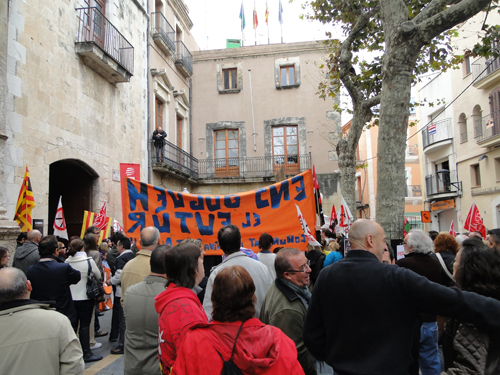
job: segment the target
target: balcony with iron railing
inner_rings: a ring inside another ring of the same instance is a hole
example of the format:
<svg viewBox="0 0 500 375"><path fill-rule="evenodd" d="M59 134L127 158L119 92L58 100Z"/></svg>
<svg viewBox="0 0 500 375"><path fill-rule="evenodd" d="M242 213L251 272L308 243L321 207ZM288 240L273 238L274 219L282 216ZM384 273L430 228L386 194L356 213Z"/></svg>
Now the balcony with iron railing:
<svg viewBox="0 0 500 375"><path fill-rule="evenodd" d="M198 170L199 166L199 160L177 146L167 141L166 140L163 149L155 146L153 141L151 145L151 163L153 170L162 171L166 171L176 175L179 175L196 180L199 178Z"/></svg>
<svg viewBox="0 0 500 375"><path fill-rule="evenodd" d="M422 131L423 146L424 150L431 145L435 145L440 142L443 142L443 144L448 144L443 141L449 140L451 141L453 137L452 133L452 129L451 118L446 119L433 122L425 127Z"/></svg>
<svg viewBox="0 0 500 375"><path fill-rule="evenodd" d="M165 17L161 12L152 12L151 15L151 30L153 39L160 49L164 52L169 56L174 54L176 49L175 40L175 31Z"/></svg>
<svg viewBox="0 0 500 375"><path fill-rule="evenodd" d="M405 185L405 198L411 198L422 197L422 194L421 185Z"/></svg>
<svg viewBox="0 0 500 375"><path fill-rule="evenodd" d="M480 146L485 147L489 147L496 146L500 144L500 111L495 111L490 114L485 116L481 119L476 120L475 129L475 137L476 141Z"/></svg>
<svg viewBox="0 0 500 375"><path fill-rule="evenodd" d="M311 168L311 154L304 155L272 156L255 157L211 159L199 160L199 179L206 179L233 178L239 179L244 178L267 178L275 176L282 167L285 175L295 175Z"/></svg>
<svg viewBox="0 0 500 375"><path fill-rule="evenodd" d="M458 181L458 177L456 171L441 170L434 174L429 175L425 177L426 186L426 190L427 196L439 195L448 196L456 196L461 195L462 189L462 182Z"/></svg>
<svg viewBox="0 0 500 375"><path fill-rule="evenodd" d="M94 7L76 8L79 21L77 39L75 43L76 52L81 56L85 64L94 70L109 82L113 84L123 82L129 82L134 70L134 48L109 20L104 16L98 8Z"/></svg>
<svg viewBox="0 0 500 375"><path fill-rule="evenodd" d="M192 61L192 56L190 52L182 41L176 41L175 66L181 71L184 76L189 77L193 74Z"/></svg>
<svg viewBox="0 0 500 375"><path fill-rule="evenodd" d="M471 67L472 69L472 77L474 84L473 86L479 89L487 88L500 82L500 58L493 58L486 59L482 57L472 63Z"/></svg>

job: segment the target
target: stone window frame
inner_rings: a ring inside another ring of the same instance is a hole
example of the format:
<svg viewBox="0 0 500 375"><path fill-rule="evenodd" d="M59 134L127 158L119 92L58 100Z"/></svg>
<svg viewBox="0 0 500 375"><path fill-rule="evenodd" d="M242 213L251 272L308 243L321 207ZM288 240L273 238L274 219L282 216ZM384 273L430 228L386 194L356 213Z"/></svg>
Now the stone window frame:
<svg viewBox="0 0 500 375"><path fill-rule="evenodd" d="M307 135L305 117L283 117L264 121L264 154L267 159L271 160L273 155L272 142L272 128L277 127L289 125L293 125L297 126L298 130L298 151L299 155L308 155L307 146Z"/></svg>
<svg viewBox="0 0 500 375"><path fill-rule="evenodd" d="M174 134L175 132L174 142L173 142L176 146L178 142L177 137L178 132L177 128L178 124L178 118L182 118L182 125L181 134L186 135L181 138L182 144L182 150L188 150L188 135L189 133L188 128L189 106L189 102L187 97L184 91L180 91L182 92L174 93L175 101L175 112L176 116L175 127Z"/></svg>
<svg viewBox="0 0 500 375"><path fill-rule="evenodd" d="M237 63L225 63L217 64L216 69L217 90L219 94L239 93L243 88L243 72L242 63L241 62ZM223 84L223 71L227 69L237 69L237 89L229 89L225 90Z"/></svg>
<svg viewBox="0 0 500 375"><path fill-rule="evenodd" d="M247 157L246 140L246 129L244 121L223 121L219 122L206 124L206 151L207 159L206 171L209 178L215 178L215 149L214 145L215 139L215 132L219 130L233 129L238 130L239 138L239 159L243 159ZM245 163L240 163L240 175L244 176L246 172L244 166Z"/></svg>
<svg viewBox="0 0 500 375"><path fill-rule="evenodd" d="M288 89L297 88L301 85L300 62L300 57L293 57L279 58L274 60L274 65L275 87L279 90L284 89ZM281 85L281 67L294 66L294 84L290 85Z"/></svg>

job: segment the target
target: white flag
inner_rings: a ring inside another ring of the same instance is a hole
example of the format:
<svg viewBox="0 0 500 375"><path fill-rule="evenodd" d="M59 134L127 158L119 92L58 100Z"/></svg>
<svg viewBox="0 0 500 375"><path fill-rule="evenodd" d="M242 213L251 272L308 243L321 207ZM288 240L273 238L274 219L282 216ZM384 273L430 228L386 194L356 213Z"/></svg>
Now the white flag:
<svg viewBox="0 0 500 375"><path fill-rule="evenodd" d="M342 195L341 196L341 209L337 212L337 216L339 221L339 223L337 227L337 231L344 234L348 233L349 230L351 225L354 221L354 218L351 213L349 208L344 199Z"/></svg>
<svg viewBox="0 0 500 375"><path fill-rule="evenodd" d="M122 228L116 219L114 219L113 222L113 230L115 233L118 232L122 232L123 230Z"/></svg>
<svg viewBox="0 0 500 375"><path fill-rule="evenodd" d="M302 214L298 205L296 205L298 218L299 220L305 236L311 246L320 246L321 248L321 244L317 242L316 238L314 237L309 228Z"/></svg>
<svg viewBox="0 0 500 375"><path fill-rule="evenodd" d="M65 219L64 216L62 204L62 196L60 196L60 197L55 217L53 227L54 231L54 235L67 240L69 239L68 237Z"/></svg>

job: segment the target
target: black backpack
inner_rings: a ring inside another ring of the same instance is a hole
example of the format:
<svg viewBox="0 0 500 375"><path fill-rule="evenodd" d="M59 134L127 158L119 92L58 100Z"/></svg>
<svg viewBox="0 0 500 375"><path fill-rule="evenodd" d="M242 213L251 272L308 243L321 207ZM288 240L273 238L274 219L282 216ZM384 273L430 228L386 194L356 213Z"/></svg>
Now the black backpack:
<svg viewBox="0 0 500 375"><path fill-rule="evenodd" d="M240 327L237 333L231 355L230 359L226 362L220 352L216 349L215 349L221 358L223 362L223 366L221 371L221 375L244 375L241 371L233 361L233 358L236 346L237 340L243 327L244 322L243 322Z"/></svg>

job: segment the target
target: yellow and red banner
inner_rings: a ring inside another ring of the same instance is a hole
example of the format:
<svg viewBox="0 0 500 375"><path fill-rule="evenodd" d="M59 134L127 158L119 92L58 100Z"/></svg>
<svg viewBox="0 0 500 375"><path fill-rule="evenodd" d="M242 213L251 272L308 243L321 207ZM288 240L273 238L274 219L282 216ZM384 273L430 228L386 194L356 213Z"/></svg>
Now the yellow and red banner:
<svg viewBox="0 0 500 375"><path fill-rule="evenodd" d="M26 169L22 184L17 202L15 215L14 220L18 222L22 232L27 232L32 230L32 223L31 210L36 206L32 189L29 176L28 166L26 166Z"/></svg>
<svg viewBox="0 0 500 375"><path fill-rule="evenodd" d="M124 228L129 237L139 245L140 231L147 226L155 226L160 230L162 244L173 245L187 238L201 239L206 255L218 255L222 254L217 242L217 232L224 226L233 224L239 227L242 237L242 247L258 252L258 239L264 231L274 237L274 246L295 247L305 251L308 243L297 215L297 205L300 209L306 222L314 226L315 220L314 193L311 169L301 174L266 187L236 194L220 195L201 195L176 192L130 179L126 179L122 193L123 197Z"/></svg>
<svg viewBox="0 0 500 375"><path fill-rule="evenodd" d="M81 232L81 238L83 239L86 229L94 224L94 219L100 214L92 213L94 212L89 212L85 210L83 220ZM101 230L98 243L101 243L104 239L109 237L111 228L114 220L110 217L105 217L102 224L103 226Z"/></svg>

